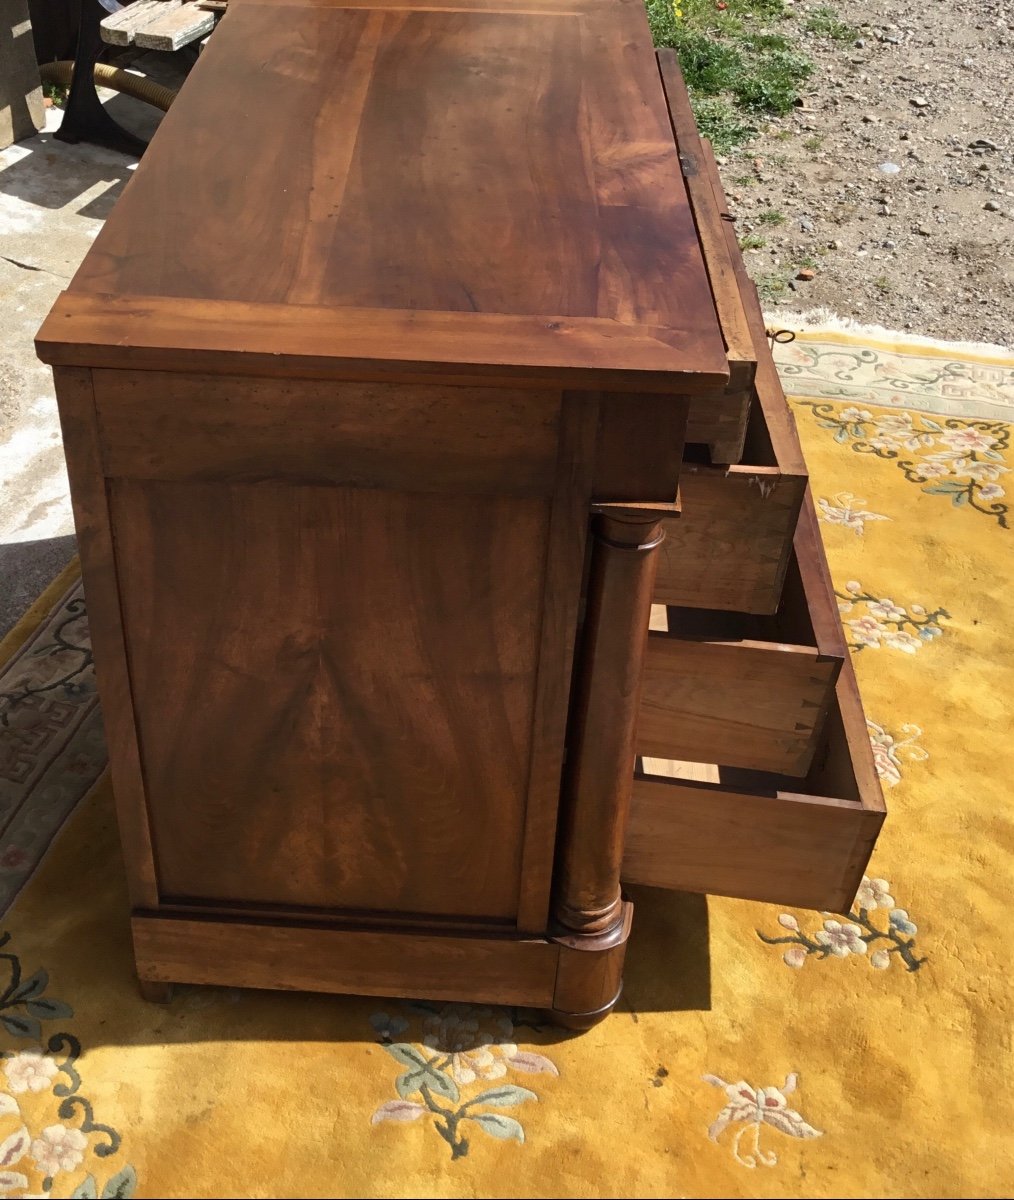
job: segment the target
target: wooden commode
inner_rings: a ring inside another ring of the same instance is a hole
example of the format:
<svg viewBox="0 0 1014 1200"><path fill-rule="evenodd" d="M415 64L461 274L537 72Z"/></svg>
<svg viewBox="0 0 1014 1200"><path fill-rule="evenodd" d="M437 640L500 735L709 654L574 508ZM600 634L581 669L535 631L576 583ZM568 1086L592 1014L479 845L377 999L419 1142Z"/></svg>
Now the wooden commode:
<svg viewBox="0 0 1014 1200"><path fill-rule="evenodd" d="M182 982L411 996L536 1006L579 1029L606 1015L617 999L632 914L622 880L840 909L852 900L884 811L806 486L806 472L707 147L699 141L674 60L656 61L641 0L461 0L452 7L398 0L234 0L89 254L37 337L40 356L54 367L131 901L138 976L151 999Z"/></svg>

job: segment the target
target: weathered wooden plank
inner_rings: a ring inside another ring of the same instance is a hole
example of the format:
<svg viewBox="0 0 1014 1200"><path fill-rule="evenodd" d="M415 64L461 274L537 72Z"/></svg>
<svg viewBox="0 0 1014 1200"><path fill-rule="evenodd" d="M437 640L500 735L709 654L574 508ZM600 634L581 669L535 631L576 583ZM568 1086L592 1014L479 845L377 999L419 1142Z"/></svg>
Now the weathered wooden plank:
<svg viewBox="0 0 1014 1200"><path fill-rule="evenodd" d="M137 31L147 26L149 22L181 7L183 0L137 0L119 11L103 19L100 24L101 39L108 44L126 46L134 44Z"/></svg>
<svg viewBox="0 0 1014 1200"><path fill-rule="evenodd" d="M214 13L199 9L194 3L185 3L136 30L135 41L139 47L163 51L175 51L208 33L213 29L215 20Z"/></svg>

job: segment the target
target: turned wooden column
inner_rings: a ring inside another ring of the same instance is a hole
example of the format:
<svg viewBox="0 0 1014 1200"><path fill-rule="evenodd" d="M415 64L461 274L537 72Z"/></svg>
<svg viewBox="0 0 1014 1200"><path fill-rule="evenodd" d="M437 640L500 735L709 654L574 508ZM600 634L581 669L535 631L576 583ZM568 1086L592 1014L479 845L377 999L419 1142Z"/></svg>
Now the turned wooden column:
<svg viewBox="0 0 1014 1200"><path fill-rule="evenodd" d="M623 920L620 875L632 785L636 729L643 664L658 554L665 532L658 512L620 505L601 505L594 520L592 557L563 796L563 825L558 864L554 916L559 926L569 934L600 940L602 935L621 926Z"/></svg>

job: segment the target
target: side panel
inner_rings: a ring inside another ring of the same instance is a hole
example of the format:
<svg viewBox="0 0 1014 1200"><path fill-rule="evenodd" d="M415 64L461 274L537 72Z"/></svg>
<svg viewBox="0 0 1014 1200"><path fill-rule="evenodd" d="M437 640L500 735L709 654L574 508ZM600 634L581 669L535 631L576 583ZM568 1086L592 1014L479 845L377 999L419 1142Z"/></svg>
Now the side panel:
<svg viewBox="0 0 1014 1200"><path fill-rule="evenodd" d="M95 374L101 443L88 470L103 473L112 527L119 603L140 756L133 769L140 813L147 804L158 875L157 895L144 902L316 911L338 917L430 918L497 928L546 928L562 753L598 419L596 396L563 398L558 393L260 381L103 371Z"/></svg>

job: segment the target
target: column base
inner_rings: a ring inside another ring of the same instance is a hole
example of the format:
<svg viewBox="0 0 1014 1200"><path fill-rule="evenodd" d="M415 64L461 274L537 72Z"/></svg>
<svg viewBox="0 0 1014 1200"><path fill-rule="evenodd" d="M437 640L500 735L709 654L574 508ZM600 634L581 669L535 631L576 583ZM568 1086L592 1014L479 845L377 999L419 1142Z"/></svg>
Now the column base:
<svg viewBox="0 0 1014 1200"><path fill-rule="evenodd" d="M577 1013L564 1011L557 1009L546 1010L546 1016L553 1024L572 1031L581 1032L588 1030L601 1021L612 1012L622 993L622 985L612 1000L599 1008L589 1012Z"/></svg>

